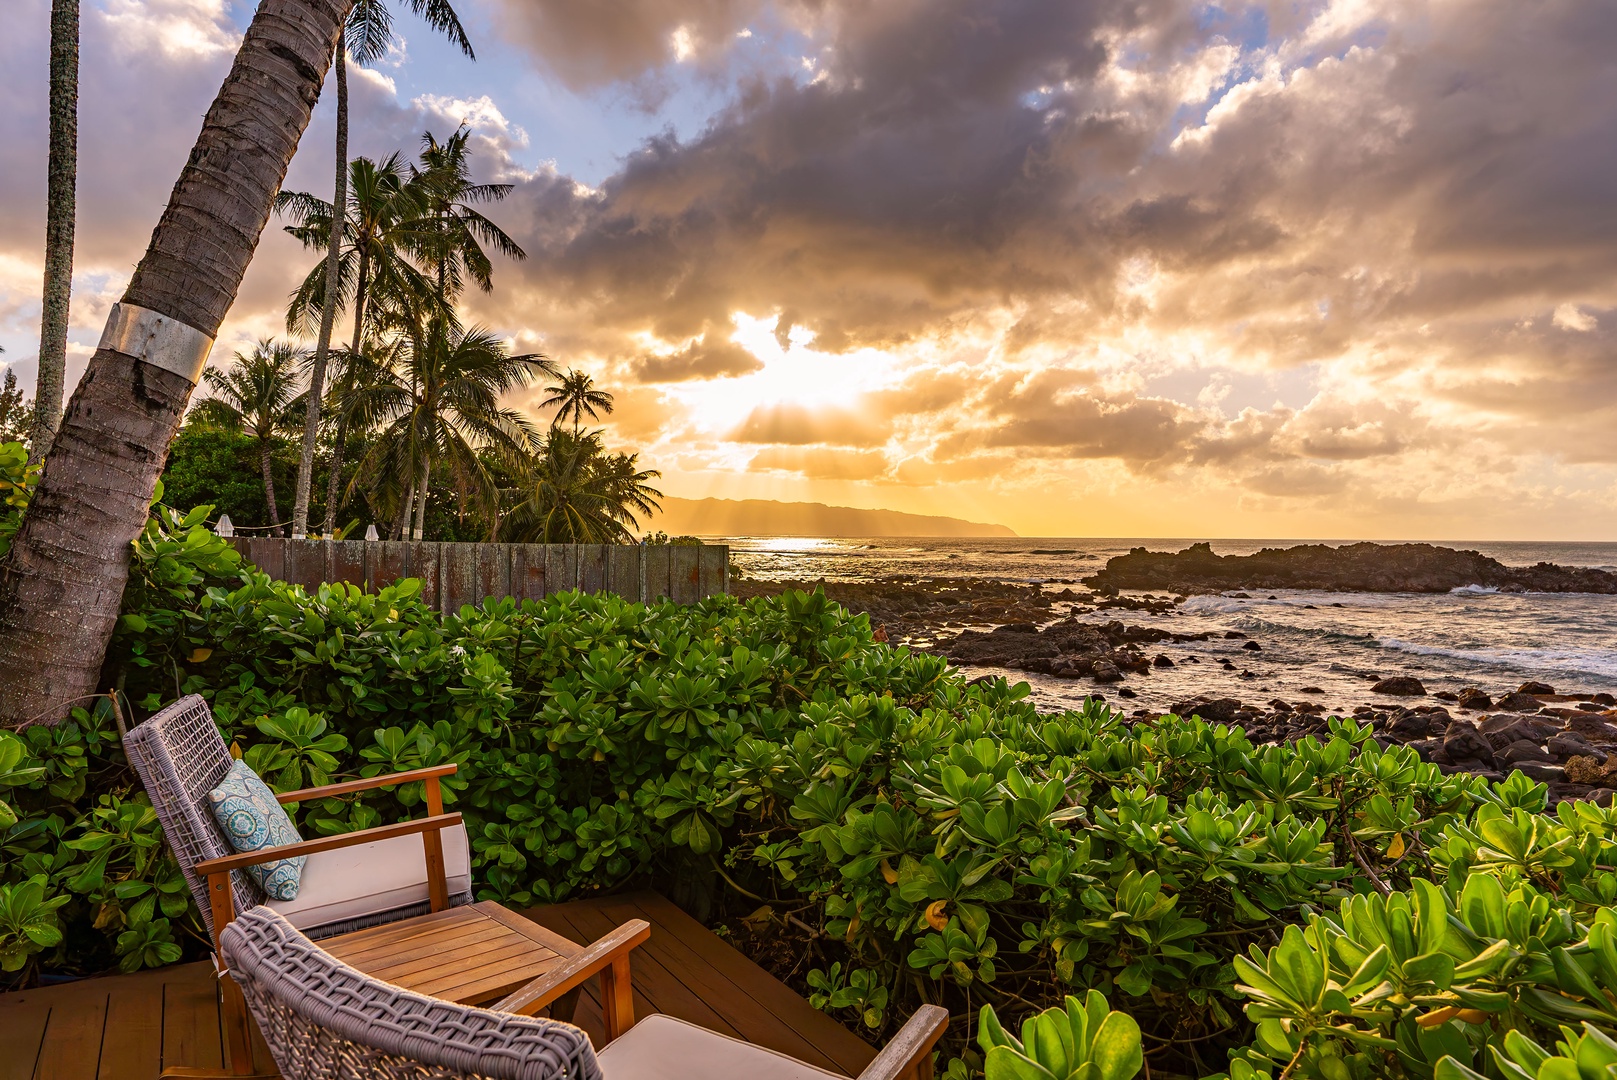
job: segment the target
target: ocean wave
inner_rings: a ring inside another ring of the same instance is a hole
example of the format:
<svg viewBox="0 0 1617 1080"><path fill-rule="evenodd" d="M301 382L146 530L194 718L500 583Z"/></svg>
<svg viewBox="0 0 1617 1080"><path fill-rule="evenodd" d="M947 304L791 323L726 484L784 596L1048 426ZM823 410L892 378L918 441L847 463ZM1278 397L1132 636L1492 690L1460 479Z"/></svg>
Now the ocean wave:
<svg viewBox="0 0 1617 1080"><path fill-rule="evenodd" d="M1617 651L1605 649L1565 649L1506 647L1459 648L1422 644L1394 638L1377 638L1377 644L1386 650L1414 655L1446 658L1473 664L1493 665L1528 671L1552 670L1611 677L1617 677Z"/></svg>
<svg viewBox="0 0 1617 1080"><path fill-rule="evenodd" d="M1500 590L1496 587L1492 587L1475 584L1471 584L1450 589L1450 595L1489 595L1498 594Z"/></svg>

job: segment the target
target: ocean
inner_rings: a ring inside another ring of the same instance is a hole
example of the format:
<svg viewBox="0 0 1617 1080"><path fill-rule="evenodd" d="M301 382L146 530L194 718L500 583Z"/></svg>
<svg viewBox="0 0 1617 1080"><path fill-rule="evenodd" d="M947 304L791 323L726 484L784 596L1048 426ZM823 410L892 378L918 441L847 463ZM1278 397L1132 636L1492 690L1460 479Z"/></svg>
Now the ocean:
<svg viewBox="0 0 1617 1080"><path fill-rule="evenodd" d="M1080 615L1082 621L1120 621L1183 633L1238 630L1259 643L1261 651L1244 650L1242 640L1220 639L1157 648L1176 663L1125 683L1138 697L1120 700L1114 688L1017 671L1005 675L1029 683L1041 707L1058 710L1099 692L1124 709L1163 709L1198 693L1264 703L1275 698L1318 701L1337 713L1361 704L1408 704L1410 700L1373 696L1368 687L1381 676L1414 675L1432 692L1476 686L1495 696L1533 679L1567 692L1617 692L1617 595L1503 593L1472 587L1441 594L1250 591L1250 598L1196 595L1170 614L1112 610ZM727 537L734 564L750 577L779 580L873 581L889 577L965 577L1032 583L1057 592L1105 565L1106 559L1140 546L1156 551L1180 551L1194 539L998 538L972 539ZM1440 546L1477 550L1511 566L1545 562L1617 570L1617 543L1583 543L1436 541ZM1223 555L1249 554L1262 548L1353 541L1213 540L1213 551ZM991 671L967 667L969 675Z"/></svg>

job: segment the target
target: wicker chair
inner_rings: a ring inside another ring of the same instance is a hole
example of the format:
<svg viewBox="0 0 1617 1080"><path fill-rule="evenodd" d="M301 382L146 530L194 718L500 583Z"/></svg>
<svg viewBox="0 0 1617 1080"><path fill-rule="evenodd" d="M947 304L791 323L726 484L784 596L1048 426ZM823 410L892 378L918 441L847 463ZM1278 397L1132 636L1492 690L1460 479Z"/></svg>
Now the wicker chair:
<svg viewBox="0 0 1617 1080"><path fill-rule="evenodd" d="M324 938L470 902L469 848L459 814L444 815L439 780L457 770L450 764L277 795L282 804L416 782L425 782L428 817L303 843L295 853L311 852L298 900L268 902L310 938ZM205 700L193 694L179 700L131 730L124 741L125 752L146 788L165 834L214 940L235 912L266 903L265 894L242 868L218 869L217 862L253 862L236 854L213 817L207 799L233 762Z"/></svg>
<svg viewBox="0 0 1617 1080"><path fill-rule="evenodd" d="M429 1080L840 1080L847 1079L773 1052L662 1015L650 1016L597 1053L584 1032L570 1024L516 1014L547 996L532 984L486 1010L458 1005L407 991L367 976L332 957L266 906L242 914L221 935L221 954L241 987L284 1080ZM931 1080L931 1051L949 1019L944 1009L925 1005L866 1070L859 1080ZM195 1075L178 1070L165 1076Z"/></svg>
<svg viewBox="0 0 1617 1080"><path fill-rule="evenodd" d="M471 902L470 853L461 814L444 814L439 780L457 771L454 763L277 795L282 803L347 794L361 790L424 782L428 817L303 842L266 853L236 854L214 819L207 799L233 762L205 700L192 694L169 706L130 731L124 740L125 753L142 781L217 948L221 932L239 912L267 903L312 937L325 938ZM308 854L297 900L271 902L244 869L265 859ZM221 982L228 1056L239 1071L250 1056L247 1012L238 989L228 978Z"/></svg>

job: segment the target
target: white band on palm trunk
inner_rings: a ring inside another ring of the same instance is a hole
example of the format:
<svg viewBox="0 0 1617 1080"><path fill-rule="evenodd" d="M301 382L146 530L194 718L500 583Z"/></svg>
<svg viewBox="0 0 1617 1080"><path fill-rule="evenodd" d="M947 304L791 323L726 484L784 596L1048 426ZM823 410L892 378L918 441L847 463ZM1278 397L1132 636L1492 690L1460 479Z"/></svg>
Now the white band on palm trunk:
<svg viewBox="0 0 1617 1080"><path fill-rule="evenodd" d="M199 382L214 341L200 330L152 310L125 302L113 305L98 348L108 349L180 375L194 385Z"/></svg>

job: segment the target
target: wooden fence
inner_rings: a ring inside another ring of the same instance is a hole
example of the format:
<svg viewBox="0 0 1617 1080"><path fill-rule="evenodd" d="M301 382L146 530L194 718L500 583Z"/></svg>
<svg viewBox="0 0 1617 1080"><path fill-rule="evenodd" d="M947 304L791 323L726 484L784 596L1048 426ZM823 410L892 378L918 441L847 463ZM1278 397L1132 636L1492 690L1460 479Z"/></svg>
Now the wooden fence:
<svg viewBox="0 0 1617 1080"><path fill-rule="evenodd" d="M562 591L612 592L633 600L647 601L665 596L683 604L728 591L728 546L449 543L398 541L330 541L236 536L231 541L244 558L275 578L313 588L322 583L348 582L372 593L406 576L423 580L422 599L446 615L489 597L539 598Z"/></svg>

